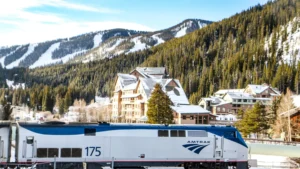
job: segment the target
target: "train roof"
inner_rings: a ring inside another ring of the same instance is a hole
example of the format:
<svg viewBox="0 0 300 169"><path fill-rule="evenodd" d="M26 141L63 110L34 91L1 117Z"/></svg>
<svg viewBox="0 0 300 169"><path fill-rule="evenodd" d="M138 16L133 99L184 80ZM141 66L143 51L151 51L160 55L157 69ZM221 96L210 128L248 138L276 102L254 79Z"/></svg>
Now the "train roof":
<svg viewBox="0 0 300 169"><path fill-rule="evenodd" d="M235 131L235 127L231 126L221 125L198 124L171 124L167 125L161 124L156 124L136 123L110 123L102 122L96 123L98 122L90 123L70 122L53 121L49 121L47 122L40 123L34 122L19 122L17 123L21 126L25 126L46 127L89 127L102 128L123 129L187 129L185 130L192 129L213 129L219 129L230 130L234 129Z"/></svg>

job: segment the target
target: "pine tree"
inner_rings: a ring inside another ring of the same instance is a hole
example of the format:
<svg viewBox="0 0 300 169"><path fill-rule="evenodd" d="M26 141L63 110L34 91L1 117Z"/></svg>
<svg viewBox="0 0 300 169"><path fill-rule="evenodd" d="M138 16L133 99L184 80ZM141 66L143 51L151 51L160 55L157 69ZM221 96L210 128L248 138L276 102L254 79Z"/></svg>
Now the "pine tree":
<svg viewBox="0 0 300 169"><path fill-rule="evenodd" d="M173 113L171 107L172 103L170 99L164 92L160 84L156 84L154 87L154 89L148 102L148 109L147 114L148 118L148 122L152 124L169 124L173 123Z"/></svg>
<svg viewBox="0 0 300 169"><path fill-rule="evenodd" d="M237 128L238 128L240 132L242 132L244 137L250 134L251 133L256 133L256 134L260 133L264 133L270 127L268 124L268 119L266 119L266 115L267 113L264 105L258 102L257 102L252 109L247 110L242 116L240 115L242 118L241 120L237 122Z"/></svg>

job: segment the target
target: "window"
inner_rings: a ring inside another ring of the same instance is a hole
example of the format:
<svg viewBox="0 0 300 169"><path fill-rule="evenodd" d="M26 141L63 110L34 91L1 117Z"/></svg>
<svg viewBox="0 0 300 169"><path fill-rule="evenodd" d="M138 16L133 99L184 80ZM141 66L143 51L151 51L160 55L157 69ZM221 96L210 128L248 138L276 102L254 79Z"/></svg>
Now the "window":
<svg viewBox="0 0 300 169"><path fill-rule="evenodd" d="M169 137L169 133L168 130L158 130L158 137Z"/></svg>
<svg viewBox="0 0 300 169"><path fill-rule="evenodd" d="M62 148L61 151L61 157L71 157L71 148Z"/></svg>
<svg viewBox="0 0 300 169"><path fill-rule="evenodd" d="M224 132L224 137L227 138L236 138L236 132L234 131L226 131L228 132Z"/></svg>
<svg viewBox="0 0 300 169"><path fill-rule="evenodd" d="M96 129L86 128L85 127L84 133L85 131L85 136L95 136L96 134Z"/></svg>
<svg viewBox="0 0 300 169"><path fill-rule="evenodd" d="M72 157L82 157L82 149L80 148L72 148Z"/></svg>
<svg viewBox="0 0 300 169"><path fill-rule="evenodd" d="M51 158L55 156L58 157L58 148L37 148L37 157L40 158Z"/></svg>
<svg viewBox="0 0 300 169"><path fill-rule="evenodd" d="M220 111L220 107L217 107L217 111Z"/></svg>
<svg viewBox="0 0 300 169"><path fill-rule="evenodd" d="M27 136L26 139L27 144L33 144L34 138L33 136Z"/></svg>
<svg viewBox="0 0 300 169"><path fill-rule="evenodd" d="M208 135L206 131L200 130L198 131L188 131L188 137L208 137Z"/></svg>
<svg viewBox="0 0 300 169"><path fill-rule="evenodd" d="M222 111L225 112L225 108L223 106Z"/></svg>
<svg viewBox="0 0 300 169"><path fill-rule="evenodd" d="M40 158L47 158L47 148L38 148L37 151L37 157Z"/></svg>
<svg viewBox="0 0 300 169"><path fill-rule="evenodd" d="M190 120L193 120L194 118L194 116L190 116Z"/></svg>
<svg viewBox="0 0 300 169"><path fill-rule="evenodd" d="M82 149L80 148L62 148L61 151L61 157L82 157Z"/></svg>
<svg viewBox="0 0 300 169"><path fill-rule="evenodd" d="M185 121L186 117L184 114L182 117Z"/></svg>
<svg viewBox="0 0 300 169"><path fill-rule="evenodd" d="M171 130L171 137L185 137L185 131L183 130Z"/></svg>
<svg viewBox="0 0 300 169"><path fill-rule="evenodd" d="M58 149L56 148L49 148L48 151L48 157L56 157L54 156L58 157Z"/></svg>

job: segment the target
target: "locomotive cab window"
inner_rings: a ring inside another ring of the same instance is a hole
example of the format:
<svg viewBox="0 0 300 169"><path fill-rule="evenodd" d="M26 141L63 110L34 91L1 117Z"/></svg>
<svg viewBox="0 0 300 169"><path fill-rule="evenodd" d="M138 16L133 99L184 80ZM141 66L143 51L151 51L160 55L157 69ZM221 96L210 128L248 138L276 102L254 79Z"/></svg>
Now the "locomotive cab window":
<svg viewBox="0 0 300 169"><path fill-rule="evenodd" d="M185 137L186 135L185 134L185 130L171 130L171 137Z"/></svg>
<svg viewBox="0 0 300 169"><path fill-rule="evenodd" d="M37 157L40 158L47 158L47 148L38 148L37 151Z"/></svg>
<svg viewBox="0 0 300 169"><path fill-rule="evenodd" d="M56 157L54 156L58 157L58 149L56 148L49 148L48 151L48 157Z"/></svg>
<svg viewBox="0 0 300 169"><path fill-rule="evenodd" d="M95 136L96 134L96 129L92 128L85 128L84 130L85 136Z"/></svg>
<svg viewBox="0 0 300 169"><path fill-rule="evenodd" d="M158 137L169 137L169 133L168 130L158 130Z"/></svg>
<svg viewBox="0 0 300 169"><path fill-rule="evenodd" d="M80 148L62 148L61 151L61 157L82 157L82 149Z"/></svg>
<svg viewBox="0 0 300 169"><path fill-rule="evenodd" d="M37 148L37 157L40 158L51 158L56 156L57 158L58 156L58 148Z"/></svg>
<svg viewBox="0 0 300 169"><path fill-rule="evenodd" d="M235 131L226 131L228 132L224 132L224 137L227 138L237 138L236 133Z"/></svg>

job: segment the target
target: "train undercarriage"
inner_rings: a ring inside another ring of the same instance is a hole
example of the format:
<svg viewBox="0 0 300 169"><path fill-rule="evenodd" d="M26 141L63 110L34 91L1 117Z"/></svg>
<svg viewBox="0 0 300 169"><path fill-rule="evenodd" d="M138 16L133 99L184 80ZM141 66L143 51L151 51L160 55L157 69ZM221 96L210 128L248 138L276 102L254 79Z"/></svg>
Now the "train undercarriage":
<svg viewBox="0 0 300 169"><path fill-rule="evenodd" d="M168 163L161 162L159 163L117 163L111 164L108 166L106 162L106 164L100 163L81 163L77 162L71 163L73 162L70 162L66 163L59 163L53 164L55 163L33 164L20 165L18 164L10 165L6 165L0 166L0 168L9 169L20 169L24 167L28 168L30 167L33 169L100 169L104 167L109 167L115 169L151 169L151 167L179 167L185 169L249 169L248 164L247 162L196 162L174 163L176 162Z"/></svg>

